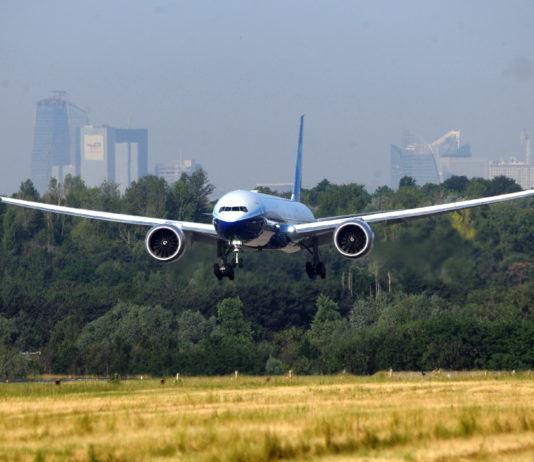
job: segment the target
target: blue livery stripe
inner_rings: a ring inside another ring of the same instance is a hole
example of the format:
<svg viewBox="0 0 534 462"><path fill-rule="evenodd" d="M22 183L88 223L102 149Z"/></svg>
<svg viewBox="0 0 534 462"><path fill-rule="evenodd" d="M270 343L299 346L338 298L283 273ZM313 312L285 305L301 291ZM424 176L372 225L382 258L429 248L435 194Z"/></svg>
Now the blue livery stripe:
<svg viewBox="0 0 534 462"><path fill-rule="evenodd" d="M296 165L295 172L295 176L292 193L291 200L299 202L300 200L301 187L302 171L302 155L303 135L304 115L302 115L300 119L300 125L298 142L297 155Z"/></svg>

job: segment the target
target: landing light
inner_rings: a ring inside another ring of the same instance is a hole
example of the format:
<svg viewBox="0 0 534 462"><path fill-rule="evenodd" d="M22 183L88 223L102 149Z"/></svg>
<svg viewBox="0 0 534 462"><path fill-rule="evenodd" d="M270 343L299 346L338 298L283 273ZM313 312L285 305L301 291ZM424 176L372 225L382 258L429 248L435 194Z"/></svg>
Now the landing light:
<svg viewBox="0 0 534 462"><path fill-rule="evenodd" d="M289 226L287 229L287 231L291 233L295 232L295 227L293 226Z"/></svg>
<svg viewBox="0 0 534 462"><path fill-rule="evenodd" d="M238 240L235 240L231 241L231 244L234 246L240 246L242 245L242 241Z"/></svg>

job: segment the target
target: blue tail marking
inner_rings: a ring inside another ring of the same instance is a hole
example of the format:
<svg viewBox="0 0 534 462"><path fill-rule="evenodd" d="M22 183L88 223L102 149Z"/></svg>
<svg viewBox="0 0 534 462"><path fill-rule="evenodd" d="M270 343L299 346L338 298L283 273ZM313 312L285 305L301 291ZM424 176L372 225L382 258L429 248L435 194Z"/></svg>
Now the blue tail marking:
<svg viewBox="0 0 534 462"><path fill-rule="evenodd" d="M298 142L297 155L295 174L291 199L293 201L300 201L301 186L302 172L302 152L303 136L304 114L300 118L300 125Z"/></svg>

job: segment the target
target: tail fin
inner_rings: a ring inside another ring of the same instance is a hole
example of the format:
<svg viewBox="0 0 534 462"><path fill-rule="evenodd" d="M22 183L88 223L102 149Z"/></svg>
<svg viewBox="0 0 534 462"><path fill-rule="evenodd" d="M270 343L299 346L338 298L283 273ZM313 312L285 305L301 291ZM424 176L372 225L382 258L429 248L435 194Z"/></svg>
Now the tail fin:
<svg viewBox="0 0 534 462"><path fill-rule="evenodd" d="M294 201L300 201L301 184L302 174L302 153L303 135L304 115L302 115L300 119L300 125L298 143L297 153L297 157L295 171L295 176L292 193L291 200Z"/></svg>

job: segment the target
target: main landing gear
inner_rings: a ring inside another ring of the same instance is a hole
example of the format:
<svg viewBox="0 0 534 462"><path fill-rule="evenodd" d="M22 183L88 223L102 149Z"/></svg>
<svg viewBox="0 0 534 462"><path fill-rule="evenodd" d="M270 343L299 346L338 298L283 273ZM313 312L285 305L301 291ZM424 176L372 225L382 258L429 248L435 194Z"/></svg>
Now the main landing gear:
<svg viewBox="0 0 534 462"><path fill-rule="evenodd" d="M218 280L222 280L224 277L228 277L230 280L234 280L235 275L234 270L235 267L244 268L243 259L240 254L241 248L241 242L235 241L230 245L224 241L220 240L219 239L217 247L217 253L220 263L215 263L213 267L214 273ZM232 252L236 252L230 263L227 262L227 258Z"/></svg>
<svg viewBox="0 0 534 462"><path fill-rule="evenodd" d="M324 263L320 261L319 254L317 239L313 239L312 243L311 248L302 244L305 249L312 255L312 262L308 261L305 266L306 272L310 279L314 279L316 276L320 276L324 280L326 276L326 269Z"/></svg>

